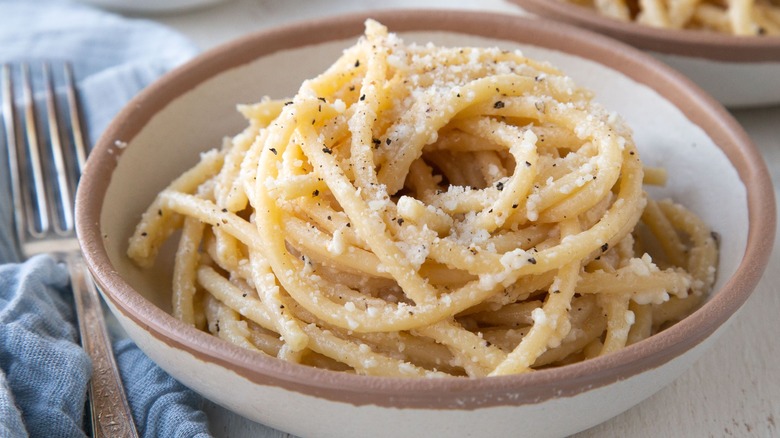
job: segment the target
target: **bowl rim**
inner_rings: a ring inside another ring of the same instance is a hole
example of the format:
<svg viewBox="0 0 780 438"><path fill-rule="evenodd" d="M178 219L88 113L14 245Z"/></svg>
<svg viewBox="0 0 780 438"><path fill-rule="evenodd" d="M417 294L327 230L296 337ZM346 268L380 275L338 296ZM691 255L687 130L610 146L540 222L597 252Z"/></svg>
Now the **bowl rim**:
<svg viewBox="0 0 780 438"><path fill-rule="evenodd" d="M715 332L747 299L758 282L767 264L774 240L776 211L773 188L762 157L741 127L720 104L680 74L634 48L602 36L563 24L486 12L417 9L363 12L298 22L254 33L207 51L160 78L132 99L110 124L91 152L76 197L77 234L88 266L105 299L117 310L159 341L202 360L220 365L255 383L274 386L343 403L392 407L470 410L490 406L532 404L559 397L565 397L610 384L657 367L685 353ZM651 86L709 134L732 161L747 189L749 226L745 258L720 292L690 316L667 330L610 355L567 366L518 375L484 378L409 379L359 376L292 364L238 347L186 325L147 300L122 279L112 265L102 240L101 211L118 155L130 147L116 150L115 141L130 142L146 123L169 102L214 75L284 49L360 36L365 18L378 19L393 32L434 31L456 32L546 47L595 60Z"/></svg>
<svg viewBox="0 0 780 438"><path fill-rule="evenodd" d="M780 62L780 36L743 37L713 32L655 28L631 22L625 22L607 17L588 7L561 0L509 0L533 14L549 19L583 27L609 36L642 49L664 54L731 62Z"/></svg>

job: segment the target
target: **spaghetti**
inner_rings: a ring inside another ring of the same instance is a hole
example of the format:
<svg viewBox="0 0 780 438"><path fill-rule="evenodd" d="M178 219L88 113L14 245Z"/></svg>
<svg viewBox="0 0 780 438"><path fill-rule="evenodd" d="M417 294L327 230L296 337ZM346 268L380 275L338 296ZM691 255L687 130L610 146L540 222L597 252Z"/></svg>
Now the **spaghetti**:
<svg viewBox="0 0 780 438"><path fill-rule="evenodd" d="M173 314L181 320L238 345L288 361L358 374L392 376L483 376L521 373L607 354L651 335L689 314L707 294L714 280L717 251L713 234L697 216L669 200L647 200L642 181L663 183L666 173L657 169L645 174L628 127L591 100L591 94L556 69L513 52L494 49L407 44L376 21L367 20L365 35L320 76L304 82L292 100L270 100L239 107L249 126L218 149L204 153L199 163L172 182L148 207L129 242L128 255L140 266L152 266L162 244L180 229L173 278Z"/></svg>
<svg viewBox="0 0 780 438"><path fill-rule="evenodd" d="M707 30L743 36L780 35L780 4L774 0L567 0L571 2L593 8L603 15L624 21L632 21L654 27L674 29L692 29Z"/></svg>

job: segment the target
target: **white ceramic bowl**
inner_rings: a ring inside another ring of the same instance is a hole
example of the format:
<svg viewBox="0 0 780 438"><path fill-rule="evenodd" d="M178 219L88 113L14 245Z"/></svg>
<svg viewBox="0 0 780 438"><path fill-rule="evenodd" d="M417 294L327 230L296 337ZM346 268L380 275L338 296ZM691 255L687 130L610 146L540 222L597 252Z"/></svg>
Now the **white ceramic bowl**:
<svg viewBox="0 0 780 438"><path fill-rule="evenodd" d="M511 0L529 12L541 17L574 25L606 35L644 50L688 76L722 103L730 107L744 107L780 104L780 36L740 37L712 32L662 29L612 19L601 15L592 9L561 0Z"/></svg>
<svg viewBox="0 0 780 438"><path fill-rule="evenodd" d="M354 15L302 23L252 35L208 52L159 80L134 99L109 127L91 155L78 192L77 211L79 237L89 265L108 304L132 339L163 369L208 398L248 418L301 436L518 436L562 436L593 426L639 403L681 374L707 349L751 293L768 261L775 224L774 198L766 167L744 132L719 104L676 72L636 50L603 37L563 25L508 16L438 10L379 12L370 14L407 40L452 45L484 45L523 50L528 56L553 62L581 84L594 90L602 104L624 116L635 131L635 139L645 160L652 165L662 164L670 171L670 185L654 194L671 196L704 217L722 237L718 283L708 302L678 325L616 353L573 365L514 376L488 378L406 379L368 377L328 371L288 363L240 348L184 324L170 316L170 263L141 271L125 257L127 241L141 213L161 188L196 161L199 153L220 144L222 138L242 130L245 121L234 111L237 103L255 102L266 94L278 97L292 95L302 80L318 74L362 33L365 15Z"/></svg>

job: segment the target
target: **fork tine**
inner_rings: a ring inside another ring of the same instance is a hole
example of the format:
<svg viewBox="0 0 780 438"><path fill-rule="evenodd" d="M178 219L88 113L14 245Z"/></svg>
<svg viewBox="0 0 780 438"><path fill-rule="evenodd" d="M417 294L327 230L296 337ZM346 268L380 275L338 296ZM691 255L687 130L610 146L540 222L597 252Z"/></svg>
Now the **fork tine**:
<svg viewBox="0 0 780 438"><path fill-rule="evenodd" d="M26 152L30 162L31 176L34 190L33 205L28 204L26 211L29 218L37 215L39 230L32 221L28 221L28 232L34 237L42 237L50 230L49 211L48 203L46 198L45 183L41 160L35 111L29 65L21 63L22 81L22 88L24 100L26 145Z"/></svg>
<svg viewBox="0 0 780 438"><path fill-rule="evenodd" d="M42 68L42 74L44 83L46 102L46 110L49 133L49 144L55 178L57 187L50 187L53 196L58 196L58 202L53 203L52 208L55 215L59 214L60 220L53 221L54 229L57 234L65 235L73 230L74 221L73 216L73 206L69 174L64 157L63 145L61 139L62 134L59 127L58 115L49 63L43 63Z"/></svg>
<svg viewBox="0 0 780 438"><path fill-rule="evenodd" d="M18 246L21 247L25 226L22 193L21 187L20 162L18 155L18 146L16 109L14 103L14 91L11 66L5 63L2 67L2 74L0 77L2 81L2 93L3 97L2 106L4 133L5 131L9 174L11 182L12 199L15 231Z"/></svg>
<svg viewBox="0 0 780 438"><path fill-rule="evenodd" d="M84 138L80 116L80 110L76 93L76 88L71 63L64 63L64 73L66 85L66 93L72 130L75 151L76 155L77 175L79 176L83 173L83 169L86 161L87 153L86 144Z"/></svg>

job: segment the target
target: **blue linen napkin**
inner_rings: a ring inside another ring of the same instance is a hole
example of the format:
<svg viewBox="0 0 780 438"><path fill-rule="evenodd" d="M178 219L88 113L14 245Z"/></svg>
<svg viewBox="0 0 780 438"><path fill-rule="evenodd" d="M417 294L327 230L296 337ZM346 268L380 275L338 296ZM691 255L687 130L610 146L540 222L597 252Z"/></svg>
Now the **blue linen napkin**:
<svg viewBox="0 0 780 438"><path fill-rule="evenodd" d="M44 254L22 262L14 246L9 182L5 171L0 171L0 437L35 436L84 437L84 410L87 384L91 371L89 358L76 342L75 314L66 270ZM139 91L163 73L197 53L196 47L181 35L149 21L125 18L70 1L46 1L0 0L0 62L47 60L67 60L72 62L82 101L90 143L94 142L114 115ZM199 396L176 381L153 363L130 340L118 340L114 349L139 433L148 437L209 436L206 417L199 407L202 400ZM5 142L0 142L0 169L6 169Z"/></svg>

